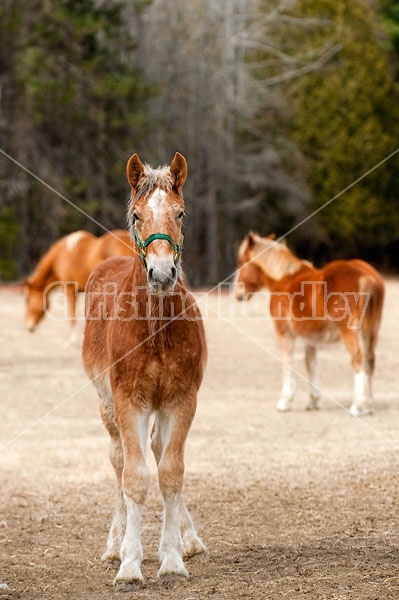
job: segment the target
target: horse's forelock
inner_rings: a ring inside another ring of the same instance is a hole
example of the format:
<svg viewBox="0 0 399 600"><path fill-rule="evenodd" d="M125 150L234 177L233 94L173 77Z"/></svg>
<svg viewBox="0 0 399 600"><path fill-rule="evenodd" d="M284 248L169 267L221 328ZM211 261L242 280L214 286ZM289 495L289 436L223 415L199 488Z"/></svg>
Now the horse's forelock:
<svg viewBox="0 0 399 600"><path fill-rule="evenodd" d="M135 198L136 200L151 193L156 188L169 192L173 186L173 178L170 172L169 166L165 166L154 169L149 165L147 163L144 167L144 172L138 183Z"/></svg>

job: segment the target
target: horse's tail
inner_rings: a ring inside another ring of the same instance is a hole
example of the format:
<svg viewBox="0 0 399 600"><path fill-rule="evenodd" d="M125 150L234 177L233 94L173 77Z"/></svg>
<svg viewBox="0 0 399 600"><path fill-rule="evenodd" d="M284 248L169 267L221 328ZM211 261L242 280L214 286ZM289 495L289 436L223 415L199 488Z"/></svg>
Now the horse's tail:
<svg viewBox="0 0 399 600"><path fill-rule="evenodd" d="M359 314L363 316L360 325L360 329L366 358L368 361L371 372L374 370L374 350L377 343L383 308L385 292L385 286L383 280L376 271L362 276L359 281L359 290L360 294L359 303Z"/></svg>

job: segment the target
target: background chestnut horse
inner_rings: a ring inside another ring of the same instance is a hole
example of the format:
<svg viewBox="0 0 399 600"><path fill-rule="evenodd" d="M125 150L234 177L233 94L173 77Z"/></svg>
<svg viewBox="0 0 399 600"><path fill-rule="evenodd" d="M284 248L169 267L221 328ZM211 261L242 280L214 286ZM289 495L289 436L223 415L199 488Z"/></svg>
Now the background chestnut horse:
<svg viewBox="0 0 399 600"><path fill-rule="evenodd" d="M87 280L92 271L101 261L112 256L129 256L133 254L132 243L129 232L124 230L113 230L98 238L89 232L80 230L66 236L54 243L39 262L34 272L24 283L25 299L25 325L30 331L34 331L49 307L49 296L56 287L58 283L63 284L67 299L69 317L71 324L71 341L76 339L76 294L84 290Z"/></svg>
<svg viewBox="0 0 399 600"><path fill-rule="evenodd" d="M239 250L236 295L239 300L247 299L255 292L266 286L271 292L270 311L280 345L284 364L284 381L281 396L277 405L278 410L285 411L290 409L294 393L292 366L295 339L299 336L305 343L305 356L310 385L310 398L308 409L318 408L320 393L317 383L317 346L342 339L351 356L354 373L354 399L350 411L353 415L373 412L372 381L375 364L375 352L384 299L384 281L371 265L361 260L339 260L331 262L321 269L315 268L311 263L299 259L282 243L273 241L273 235L266 239L251 233L243 241Z"/></svg>
<svg viewBox="0 0 399 600"><path fill-rule="evenodd" d="M140 536L141 520L150 478L145 456L149 419L152 412L156 414L151 437L151 445L158 467L159 484L164 503L163 525L159 551L161 565L157 575L163 582L189 576L181 557L200 553L205 550L182 498L185 441L196 410L197 394L202 379L206 358L206 343L202 320L194 299L187 290L180 263L184 206L181 190L186 178L187 166L183 156L177 152L170 166L154 170L142 164L136 154L131 157L127 166L127 176L132 189L129 210L132 232L141 255L130 258L113 258L101 263L91 275L86 287L86 323L83 347L84 366L99 394L101 416L111 438L111 460L117 478L117 497L114 515L103 560L122 561L114 582L119 590L134 589L142 585L141 563L143 554Z"/></svg>

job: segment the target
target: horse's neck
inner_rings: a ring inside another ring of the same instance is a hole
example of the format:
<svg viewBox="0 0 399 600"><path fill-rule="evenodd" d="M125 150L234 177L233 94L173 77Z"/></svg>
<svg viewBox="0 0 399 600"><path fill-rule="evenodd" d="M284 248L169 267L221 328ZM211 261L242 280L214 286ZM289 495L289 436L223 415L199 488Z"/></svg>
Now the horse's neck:
<svg viewBox="0 0 399 600"><path fill-rule="evenodd" d="M56 281L57 277L53 271L53 266L57 249L54 245L41 259L38 264L30 279L31 282L34 287L43 287L43 289L52 282Z"/></svg>
<svg viewBox="0 0 399 600"><path fill-rule="evenodd" d="M142 325L142 330L143 341L154 349L155 352L164 359L172 345L172 341L176 339L175 330L175 326L181 327L181 316L184 310L191 307L185 305L183 298L186 298L186 289L182 280L179 278L174 293L162 294L151 294L148 289L147 278L145 270L142 265L137 265L134 270L133 281L133 292L135 296L137 314Z"/></svg>
<svg viewBox="0 0 399 600"><path fill-rule="evenodd" d="M273 243L272 245L255 247L254 252L254 261L260 268L264 276L267 287L271 287L273 283L282 279L288 275L293 275L302 269L304 265L304 261L296 257L287 247L277 243Z"/></svg>
<svg viewBox="0 0 399 600"><path fill-rule="evenodd" d="M137 302L137 307L140 315L146 315L149 321L159 322L161 328L169 318L170 320L183 310L183 298L187 291L185 286L183 277L179 277L175 289L175 293L159 294L153 294L149 292L146 270L141 262L134 267L133 274L132 289L135 295Z"/></svg>

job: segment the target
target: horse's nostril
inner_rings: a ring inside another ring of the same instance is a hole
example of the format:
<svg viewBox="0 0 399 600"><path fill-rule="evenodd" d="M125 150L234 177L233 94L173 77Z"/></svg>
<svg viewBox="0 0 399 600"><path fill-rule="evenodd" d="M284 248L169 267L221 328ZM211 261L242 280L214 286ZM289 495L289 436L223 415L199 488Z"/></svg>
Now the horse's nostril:
<svg viewBox="0 0 399 600"><path fill-rule="evenodd" d="M153 268L151 268L148 270L148 274L149 280L152 280L153 278Z"/></svg>
<svg viewBox="0 0 399 600"><path fill-rule="evenodd" d="M171 269L171 278L174 280L176 277L176 269L177 268L173 267Z"/></svg>

